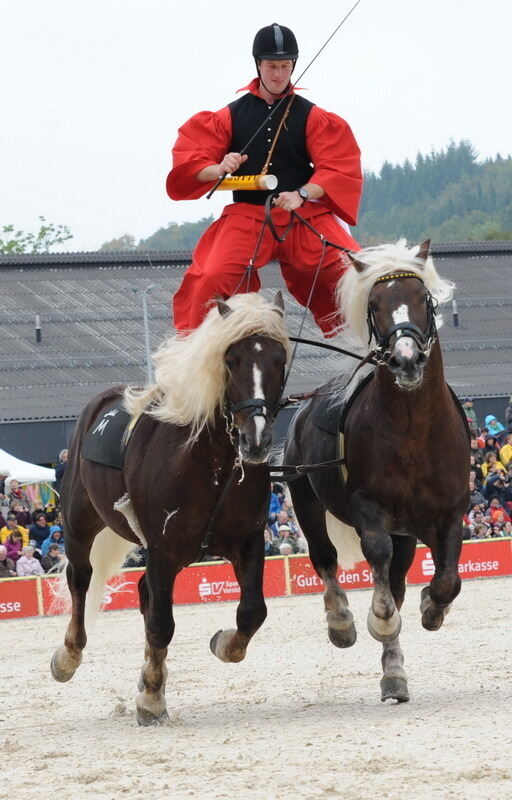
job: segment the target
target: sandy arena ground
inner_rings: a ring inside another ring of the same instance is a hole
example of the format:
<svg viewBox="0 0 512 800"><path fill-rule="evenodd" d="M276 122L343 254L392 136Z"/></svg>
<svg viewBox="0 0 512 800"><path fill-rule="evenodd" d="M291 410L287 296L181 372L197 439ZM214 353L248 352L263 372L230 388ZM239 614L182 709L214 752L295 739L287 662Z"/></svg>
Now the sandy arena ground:
<svg viewBox="0 0 512 800"><path fill-rule="evenodd" d="M348 595L360 636L353 649L339 651L328 642L320 595L268 600L269 617L251 644L245 661L238 665L221 663L209 652L209 638L219 628L233 626L236 605L223 603L176 608L176 635L169 656L168 706L172 725L159 728L139 728L135 721L134 698L143 649L143 620L136 611L103 613L90 637L83 664L69 684L56 684L49 674L49 658L64 636L64 617L1 622L2 678L0 692L1 799L24 800L58 795L64 800L136 798L293 800L315 798L426 800L511 799L512 793L512 667L511 658L512 578L466 582L441 631L432 634L420 628L418 588L408 588L401 642L405 655L412 702L400 705L380 703L380 645L367 634L365 623L371 593L355 590Z"/></svg>

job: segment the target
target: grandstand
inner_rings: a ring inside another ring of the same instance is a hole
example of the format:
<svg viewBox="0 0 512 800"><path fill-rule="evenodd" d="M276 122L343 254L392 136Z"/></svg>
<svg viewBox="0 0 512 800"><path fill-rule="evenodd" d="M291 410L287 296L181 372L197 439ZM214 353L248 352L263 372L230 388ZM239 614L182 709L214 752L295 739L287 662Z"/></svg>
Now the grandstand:
<svg viewBox="0 0 512 800"><path fill-rule="evenodd" d="M0 320L3 353L0 365L0 447L19 457L40 463L55 462L59 450L68 443L77 416L87 400L107 386L124 383L142 385L147 377L143 315L143 298L147 303L151 349L155 348L172 327L170 300L190 262L190 252L134 252L124 253L104 252L0 256L3 304ZM512 242L487 242L481 243L438 245L433 251L439 272L457 284L458 327L455 327L451 307L444 307L444 324L440 334L448 380L458 395L473 395L480 420L488 412L502 418L512 386ZM300 345L287 389L288 393L308 391L338 373L339 357L331 352ZM283 282L278 268L272 264L260 271L264 294L270 299ZM291 334L298 332L303 309L287 294L286 304ZM318 340L320 335L308 314L302 336ZM41 321L41 342L36 340L36 314ZM290 415L282 415L278 431L282 434Z"/></svg>

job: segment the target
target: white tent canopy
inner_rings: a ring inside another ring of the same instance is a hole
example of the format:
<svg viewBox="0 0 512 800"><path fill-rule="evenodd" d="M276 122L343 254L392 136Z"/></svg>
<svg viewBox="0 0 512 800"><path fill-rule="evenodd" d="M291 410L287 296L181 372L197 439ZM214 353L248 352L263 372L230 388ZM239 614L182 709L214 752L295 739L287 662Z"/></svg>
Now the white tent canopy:
<svg viewBox="0 0 512 800"><path fill-rule="evenodd" d="M15 457L0 448L0 474L8 474L8 479L15 479L23 484L42 483L50 483L55 481L55 470L26 462Z"/></svg>

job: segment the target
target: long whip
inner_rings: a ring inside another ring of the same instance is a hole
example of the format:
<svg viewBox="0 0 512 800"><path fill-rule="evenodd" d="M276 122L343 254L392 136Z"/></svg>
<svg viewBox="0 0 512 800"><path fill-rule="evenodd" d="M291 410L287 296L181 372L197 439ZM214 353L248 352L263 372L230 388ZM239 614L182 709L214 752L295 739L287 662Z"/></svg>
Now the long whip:
<svg viewBox="0 0 512 800"><path fill-rule="evenodd" d="M292 93L299 82L328 44L362 0L357 0L351 8L315 55L307 65L303 71L278 102L264 120L241 150L239 154L243 155L261 131L267 124L273 115L281 106L288 96ZM209 200L219 186L225 179L229 173L224 173L218 179L206 196Z"/></svg>

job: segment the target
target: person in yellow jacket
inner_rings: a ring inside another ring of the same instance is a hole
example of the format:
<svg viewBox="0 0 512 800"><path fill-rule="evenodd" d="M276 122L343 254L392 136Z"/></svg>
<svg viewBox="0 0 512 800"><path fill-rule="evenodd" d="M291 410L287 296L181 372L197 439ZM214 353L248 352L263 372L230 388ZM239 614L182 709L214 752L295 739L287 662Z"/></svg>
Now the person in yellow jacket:
<svg viewBox="0 0 512 800"><path fill-rule="evenodd" d="M512 461L512 433L509 433L506 438L506 442L505 443L500 450L500 460L506 468Z"/></svg>
<svg viewBox="0 0 512 800"><path fill-rule="evenodd" d="M19 531L22 536L22 546L24 547L29 545L29 533L28 529L18 524L14 514L7 514L7 525L0 529L0 543L4 543L8 536L15 531Z"/></svg>

